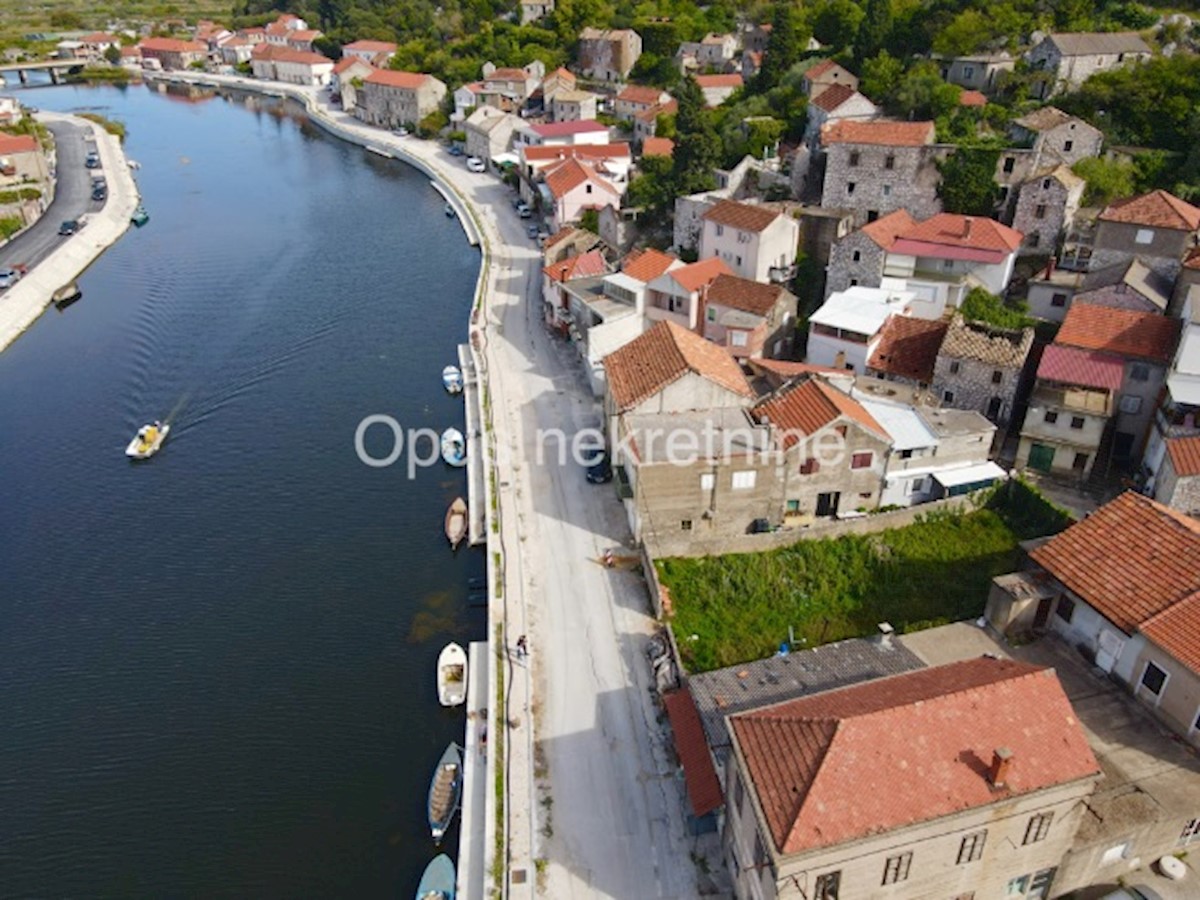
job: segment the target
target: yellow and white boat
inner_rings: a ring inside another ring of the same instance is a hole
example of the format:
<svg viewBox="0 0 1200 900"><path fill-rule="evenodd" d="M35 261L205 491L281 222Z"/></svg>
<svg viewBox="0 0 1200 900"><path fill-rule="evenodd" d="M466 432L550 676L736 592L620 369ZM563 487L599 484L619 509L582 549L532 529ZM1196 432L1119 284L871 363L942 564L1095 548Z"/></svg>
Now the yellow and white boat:
<svg viewBox="0 0 1200 900"><path fill-rule="evenodd" d="M158 452L170 432L170 426L157 421L141 427L126 449L126 455L132 459L146 459Z"/></svg>

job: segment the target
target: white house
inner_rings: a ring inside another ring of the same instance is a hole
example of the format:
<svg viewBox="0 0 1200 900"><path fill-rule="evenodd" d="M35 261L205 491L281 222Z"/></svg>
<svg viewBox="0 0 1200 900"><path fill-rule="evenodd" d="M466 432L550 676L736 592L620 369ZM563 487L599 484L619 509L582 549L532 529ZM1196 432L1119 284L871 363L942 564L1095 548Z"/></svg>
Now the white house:
<svg viewBox="0 0 1200 900"><path fill-rule="evenodd" d="M397 45L393 42L370 40L359 40L342 46L343 55L357 58L369 64L379 68L384 68L397 51Z"/></svg>
<svg viewBox="0 0 1200 900"><path fill-rule="evenodd" d="M798 221L785 213L767 206L722 199L703 214L699 245L699 258L720 257L736 275L754 281L786 281L792 276L800 238L800 226Z"/></svg>
<svg viewBox="0 0 1200 900"><path fill-rule="evenodd" d="M610 134L608 126L593 120L582 120L541 124L532 124L524 123L513 140L516 146L576 145L589 144L609 144Z"/></svg>
<svg viewBox="0 0 1200 900"><path fill-rule="evenodd" d="M250 61L254 77L308 86L324 86L330 83L334 66L333 61L322 55L275 44L266 44L257 47Z"/></svg>
<svg viewBox="0 0 1200 900"><path fill-rule="evenodd" d="M585 210L597 210L610 203L619 204L622 192L618 187L598 173L592 164L571 157L544 171L542 185L544 202L552 211L552 225L556 229L579 220Z"/></svg>
<svg viewBox="0 0 1200 900"><path fill-rule="evenodd" d="M463 121L475 107L479 106L481 102L480 97L484 89L483 82L472 82L463 85L453 91L453 100L455 108L451 118L454 122Z"/></svg>
<svg viewBox="0 0 1200 900"><path fill-rule="evenodd" d="M694 77L701 89L706 107L715 107L720 105L726 100L737 90L743 86L743 80L740 73L724 74L700 75Z"/></svg>
<svg viewBox="0 0 1200 900"><path fill-rule="evenodd" d="M700 331L701 311L707 289L719 276L733 274L723 261L715 257L679 267L672 267L648 283L645 304L645 315L652 321L668 321L694 332Z"/></svg>
<svg viewBox="0 0 1200 900"><path fill-rule="evenodd" d="M911 292L856 286L833 294L809 317L809 332L806 361L811 364L853 371L857 374L864 374L869 360L879 345L884 327L891 315L910 315L914 297Z"/></svg>

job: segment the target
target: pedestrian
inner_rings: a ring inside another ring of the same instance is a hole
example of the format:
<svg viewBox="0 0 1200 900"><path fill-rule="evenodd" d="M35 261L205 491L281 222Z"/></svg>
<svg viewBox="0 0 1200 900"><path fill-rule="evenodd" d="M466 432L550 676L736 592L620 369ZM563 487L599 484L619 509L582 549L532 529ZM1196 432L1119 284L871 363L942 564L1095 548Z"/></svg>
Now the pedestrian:
<svg viewBox="0 0 1200 900"><path fill-rule="evenodd" d="M528 652L526 635L523 634L518 637L516 644L517 656L521 659L526 658Z"/></svg>

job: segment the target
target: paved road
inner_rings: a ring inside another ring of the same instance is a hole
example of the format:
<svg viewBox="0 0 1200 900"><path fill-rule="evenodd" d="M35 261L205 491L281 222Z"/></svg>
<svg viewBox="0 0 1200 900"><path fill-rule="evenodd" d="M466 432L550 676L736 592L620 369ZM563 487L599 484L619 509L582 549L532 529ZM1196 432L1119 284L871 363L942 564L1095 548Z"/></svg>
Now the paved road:
<svg viewBox="0 0 1200 900"><path fill-rule="evenodd" d="M91 202L91 175L102 170L88 170L84 163L89 145L84 142L84 129L69 123L56 122L48 125L56 140L58 161L56 195L48 210L32 227L12 241L0 248L0 267L22 264L32 267L58 248L63 239L56 233L62 222L102 208L102 204Z"/></svg>

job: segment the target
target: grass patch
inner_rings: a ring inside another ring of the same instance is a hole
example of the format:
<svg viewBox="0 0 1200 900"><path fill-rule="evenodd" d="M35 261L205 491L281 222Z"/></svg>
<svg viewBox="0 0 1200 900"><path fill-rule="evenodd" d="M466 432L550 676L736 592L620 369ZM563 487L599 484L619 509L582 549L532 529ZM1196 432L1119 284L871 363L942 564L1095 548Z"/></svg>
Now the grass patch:
<svg viewBox="0 0 1200 900"><path fill-rule="evenodd" d="M900 632L977 616L982 612L991 578L1014 569L1018 561L1018 541L1063 530L1071 519L1028 485L1015 480L979 498L979 508L963 513L933 512L909 526L872 534L806 541L768 552L693 559L673 558L656 561L660 579L670 590L674 606L673 623L683 662L689 671L705 671L771 655L794 629L798 649L874 633L878 623L888 621Z"/></svg>
<svg viewBox="0 0 1200 900"><path fill-rule="evenodd" d="M132 79L132 73L123 67L86 67L78 72L66 75L66 80L71 83L101 83L126 84Z"/></svg>
<svg viewBox="0 0 1200 900"><path fill-rule="evenodd" d="M125 125L121 122L109 119L101 115L93 113L81 113L79 116L100 125L108 133L118 137L119 141L123 143L126 137L127 131Z"/></svg>
<svg viewBox="0 0 1200 900"><path fill-rule="evenodd" d="M505 830L504 826L505 790L505 745L504 740L507 715L505 703L503 657L496 667L497 679L495 713L492 718L494 735L493 752L495 756L495 837L494 856L491 870L495 895L502 893L503 878L507 862L505 856ZM498 623L494 629L494 646L498 655L502 657L504 642L503 628Z"/></svg>

